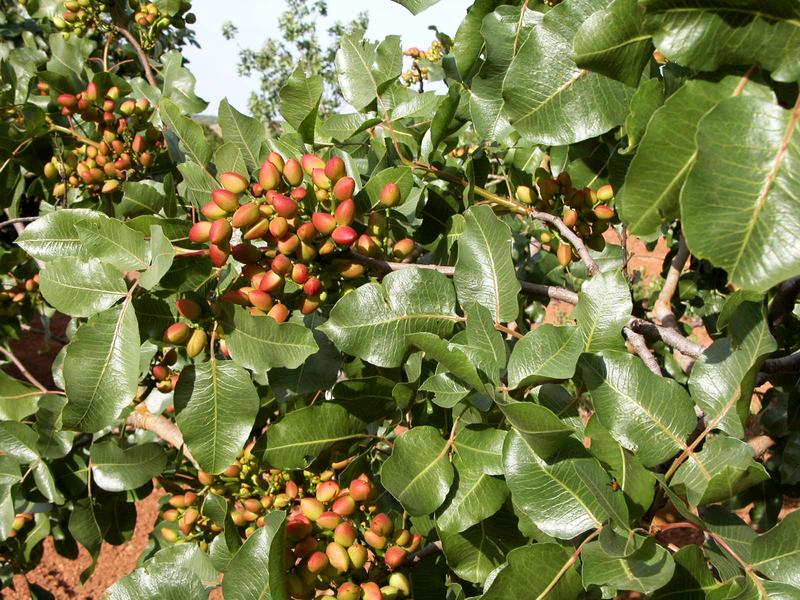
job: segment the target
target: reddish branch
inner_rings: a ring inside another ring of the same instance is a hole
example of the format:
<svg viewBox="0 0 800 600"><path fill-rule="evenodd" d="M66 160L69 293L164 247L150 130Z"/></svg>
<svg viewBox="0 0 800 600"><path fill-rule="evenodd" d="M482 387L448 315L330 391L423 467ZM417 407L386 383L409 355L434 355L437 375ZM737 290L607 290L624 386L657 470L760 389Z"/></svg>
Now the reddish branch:
<svg viewBox="0 0 800 600"><path fill-rule="evenodd" d="M690 255L688 247L683 236L681 236L679 241L678 250L670 265L664 285L656 301L652 312L654 317L660 322L662 326L677 329L678 323L672 308L672 300L677 290L681 274L685 266Z"/></svg>
<svg viewBox="0 0 800 600"><path fill-rule="evenodd" d="M149 60L146 54L136 38L130 31L120 25L117 25L115 30L124 36L131 45L138 56L143 68L146 79L150 85L157 88L158 86L150 66Z"/></svg>

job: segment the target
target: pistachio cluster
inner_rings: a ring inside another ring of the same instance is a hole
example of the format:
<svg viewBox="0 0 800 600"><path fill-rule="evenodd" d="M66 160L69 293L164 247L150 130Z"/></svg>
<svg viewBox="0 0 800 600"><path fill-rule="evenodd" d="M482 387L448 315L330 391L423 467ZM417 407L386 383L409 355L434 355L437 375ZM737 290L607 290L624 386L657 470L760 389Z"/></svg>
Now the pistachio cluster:
<svg viewBox="0 0 800 600"><path fill-rule="evenodd" d="M561 172L554 179L549 172L539 168L536 173L533 187L519 185L516 190L516 199L525 204L532 205L536 210L549 213L561 218L564 224L575 232L592 250L601 251L606 247L603 234L616 219L616 213L608 203L614 200L614 191L611 185L604 185L597 190L573 187L570 175L566 172ZM566 266L580 257L570 243L564 239L556 228L549 227L538 235L541 243L555 253L561 266Z"/></svg>
<svg viewBox="0 0 800 600"><path fill-rule="evenodd" d="M377 489L367 474L362 474L344 487L337 482L335 470L330 469L318 474L310 471L285 471L264 466L246 449L237 461L217 476L202 471L198 473L200 492L191 491L171 496L162 515L166 523L159 531L165 540L176 543L195 542L203 550L224 527L200 511L205 494L212 493L227 499L230 507L230 520L244 539L265 525L265 517L271 511L279 510L287 513L285 555L286 579L289 595L295 599L311 598L322 591L341 600L388 600L410 596L410 582L403 568L409 555L420 548L423 538L404 529L396 529L391 516L376 509Z"/></svg>
<svg viewBox="0 0 800 600"><path fill-rule="evenodd" d="M143 177L154 164L166 147L162 132L149 122L152 112L152 107L147 99L120 98L120 90L115 85L104 91L94 82L90 82L85 89L76 94L65 93L58 96L56 102L61 108L61 114L71 120L78 116L85 126L93 126L96 141L80 137L82 144L59 155L54 155L44 167L44 174L48 179L57 180L53 188L53 195L57 197L64 196L69 188L76 188L91 195L118 195L122 181Z"/></svg>
<svg viewBox="0 0 800 600"><path fill-rule="evenodd" d="M38 273L30 277L22 279L18 278L9 272L8 278L4 278L4 286L0 293L0 317L14 317L19 316L22 311L24 306L31 306L25 302L30 302L31 298L38 292L40 277Z"/></svg>
<svg viewBox="0 0 800 600"><path fill-rule="evenodd" d="M353 197L357 182L347 174L343 159L335 156L326 162L312 154L304 154L300 160L285 158L273 151L260 168L257 182L252 182L237 172L224 172L219 177L222 187L211 192L211 200L200 209L206 220L195 223L188 234L194 243L208 243L211 263L218 268L224 266L230 257L243 265L239 281L221 296L221 300L248 307L254 316L268 315L280 322L284 322L295 308L306 314L313 312L333 293L339 295L355 287L367 274L366 265L350 252L372 258L389 255L402 260L412 255L416 247L412 239L393 240L388 229L388 208L399 205L402 199L399 188L393 183L386 184L379 198L385 209L370 212L365 226L356 222L357 208ZM239 243L232 243L235 235Z"/></svg>
<svg viewBox="0 0 800 600"><path fill-rule="evenodd" d="M425 65L422 61L427 61L431 63L440 63L445 52L445 48L441 41L436 38L431 44L428 50L421 50L415 46L404 50L403 55L412 58L412 67L401 74L402 83L407 86L411 86L419 83L422 81L429 79L429 67Z"/></svg>

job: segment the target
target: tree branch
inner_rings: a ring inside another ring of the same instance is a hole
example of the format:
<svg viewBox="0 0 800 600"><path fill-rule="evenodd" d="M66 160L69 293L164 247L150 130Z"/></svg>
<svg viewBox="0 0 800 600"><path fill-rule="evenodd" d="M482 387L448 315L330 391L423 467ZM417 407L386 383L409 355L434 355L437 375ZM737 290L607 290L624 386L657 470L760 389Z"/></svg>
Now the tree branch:
<svg viewBox="0 0 800 600"><path fill-rule="evenodd" d="M149 412L144 403L140 403L132 413L126 418L126 425L133 428L150 431L166 442L178 449L183 449L184 456L198 469L199 465L186 447L181 433L176 424L170 420L160 415L154 415Z"/></svg>
<svg viewBox="0 0 800 600"><path fill-rule="evenodd" d="M628 327L647 338L661 341L668 346L687 356L694 358L699 358L703 353L704 347L692 341L685 337L677 330L657 325L651 322L638 318L634 317L628 322Z"/></svg>
<svg viewBox="0 0 800 600"><path fill-rule="evenodd" d="M775 291L773 299L768 312L768 322L772 328L780 324L786 315L792 311L798 295L800 292L800 276L796 276L779 284L775 287Z"/></svg>
<svg viewBox="0 0 800 600"><path fill-rule="evenodd" d="M764 362L761 368L762 371L771 374L792 372L800 368L800 352L796 352L796 353L781 357L769 359Z"/></svg>
<svg viewBox="0 0 800 600"><path fill-rule="evenodd" d="M116 25L115 29L125 37L131 45L138 56L143 68L146 79L150 85L156 88L158 87L150 66L148 57L139 43L131 32L120 25Z"/></svg>
<svg viewBox="0 0 800 600"><path fill-rule="evenodd" d="M663 326L677 329L678 323L672 308L672 300L677 290L681 274L687 262L690 255L689 250L683 235L680 236L677 252L670 265L664 285L661 290L653 308L652 314Z"/></svg>
<svg viewBox="0 0 800 600"><path fill-rule="evenodd" d="M404 562L403 565L407 567L415 565L429 556L442 552L442 542L438 540L428 544L424 547L416 552L408 556Z"/></svg>
<svg viewBox="0 0 800 600"><path fill-rule="evenodd" d="M655 357L647 346L645 339L642 335L634 331L629 327L622 328L626 337L638 355L649 369L660 378L662 375L660 367Z"/></svg>

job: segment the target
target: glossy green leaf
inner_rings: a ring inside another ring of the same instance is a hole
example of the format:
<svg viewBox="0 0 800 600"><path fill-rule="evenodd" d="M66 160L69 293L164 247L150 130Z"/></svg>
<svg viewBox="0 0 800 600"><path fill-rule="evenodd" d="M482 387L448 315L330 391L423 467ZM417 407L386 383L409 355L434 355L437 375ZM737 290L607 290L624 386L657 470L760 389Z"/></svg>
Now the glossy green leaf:
<svg viewBox="0 0 800 600"><path fill-rule="evenodd" d="M11 457L19 463L25 465L29 465L38 489L49 501L59 504L64 503L64 497L58 489L53 475L47 462L41 460L37 450L37 435L31 428L22 423L14 421L0 422L0 452Z"/></svg>
<svg viewBox="0 0 800 600"><path fill-rule="evenodd" d="M455 439L453 444L454 454L461 461L490 475L503 475L503 447L507 431L483 425L474 424L470 425L460 425L457 430Z"/></svg>
<svg viewBox="0 0 800 600"><path fill-rule="evenodd" d="M286 323L278 324L274 319L263 317L253 316L244 308L236 307L231 320L224 322L226 333L226 344L234 361L255 373L262 374L275 367L296 368L319 349L311 329L295 323Z"/></svg>
<svg viewBox="0 0 800 600"><path fill-rule="evenodd" d="M440 367L447 370L453 375L476 390L483 390L484 385L474 365L469 361L467 357L457 344L450 343L431 333L413 333L406 336L407 343L423 351L426 357L437 362Z"/></svg>
<svg viewBox="0 0 800 600"><path fill-rule="evenodd" d="M636 550L622 557L608 552L601 541L595 541L586 545L581 554L583 587L593 585L605 585L621 589L648 594L667 584L674 574L674 563L670 553L656 542L655 538L634 534Z"/></svg>
<svg viewBox="0 0 800 600"><path fill-rule="evenodd" d="M362 109L378 97L386 86L400 76L402 68L402 56L399 36L388 36L379 44L369 42L363 39L363 32L357 31L341 38L339 50L336 55L336 64L339 86L346 101L356 109Z"/></svg>
<svg viewBox="0 0 800 600"><path fill-rule="evenodd" d="M326 334L340 350L359 357L377 366L392 367L401 365L408 348L406 333L428 332L441 336L448 336L459 318L455 313L455 294L452 283L440 273L430 270L410 268L391 273L384 278L382 284L369 283L342 297L331 310L329 320L318 329Z"/></svg>
<svg viewBox="0 0 800 600"><path fill-rule="evenodd" d="M632 310L632 303L630 291L623 275L620 271L614 270L599 274L584 283L579 294L579 302L572 315L577 321L579 331L584 343L584 352L621 349L623 345L622 329L628 323Z"/></svg>
<svg viewBox="0 0 800 600"><path fill-rule="evenodd" d="M198 114L205 110L207 103L195 95L195 76L183 65L184 61L182 53L177 50L172 50L161 55L162 67L160 73L162 81L161 86L162 98L168 98L188 114Z"/></svg>
<svg viewBox="0 0 800 600"><path fill-rule="evenodd" d="M553 600L569 600L580 597L582 593L581 581L575 566L569 565L570 553L567 549L553 543L539 543L534 545L518 548L510 552L507 557L507 564L494 578L491 584L482 597L485 600L514 600L525 597L540 598L544 596Z"/></svg>
<svg viewBox="0 0 800 600"><path fill-rule="evenodd" d="M191 162L185 162L178 165L177 167L184 180L178 186L179 193L190 203L199 208L209 201L210 193L220 186L216 180L207 170L197 163Z"/></svg>
<svg viewBox="0 0 800 600"><path fill-rule="evenodd" d="M301 65L294 71L284 87L280 91L280 106L281 114L289 125L296 131L306 143L313 143L316 125L318 108L323 92L323 78L319 75L306 76L304 69Z"/></svg>
<svg viewBox="0 0 800 600"><path fill-rule="evenodd" d="M509 493L507 486L503 480L483 472L479 460L472 464L469 455L463 456L456 454L454 461L455 473L454 482L449 494L436 518L437 527L443 532L461 532L493 515L502 507Z"/></svg>
<svg viewBox="0 0 800 600"><path fill-rule="evenodd" d="M717 435L707 440L701 451L691 453L675 474L671 481L673 489L683 492L691 505L696 506L729 499L740 492L769 478L768 474L762 465L754 460L754 451L749 445L741 441L722 435Z"/></svg>
<svg viewBox="0 0 800 600"><path fill-rule="evenodd" d="M565 424L550 410L544 406L530 402L514 402L500 405L502 412L510 424L525 440L528 445L541 457L546 459L556 452L574 432L572 428Z"/></svg>
<svg viewBox="0 0 800 600"><path fill-rule="evenodd" d="M229 104L228 99L223 99L219 106L219 122L224 140L233 144L241 151L248 171L252 172L260 167L260 152L261 146L266 137L266 131L264 126L259 120L241 113Z"/></svg>
<svg viewBox="0 0 800 600"><path fill-rule="evenodd" d="M622 123L625 118L632 94L632 89L619 82L578 67L572 60L572 42L576 32L582 23L603 5L595 0L574 0L559 4L545 14L540 24L534 27L511 64L503 85L503 96L510 122L518 132L541 144L570 144L599 135Z"/></svg>
<svg viewBox="0 0 800 600"><path fill-rule="evenodd" d="M773 580L789 584L796 587L800 587L800 512L794 511L786 516L780 523L765 533L759 536L753 541L750 561L755 571L763 573Z"/></svg>
<svg viewBox="0 0 800 600"><path fill-rule="evenodd" d="M776 343L770 332L764 311L760 303L748 302L739 306L734 317L732 328L741 330L745 336L736 343L730 338L718 339L705 349L702 356L693 365L688 386L693 399L704 412L708 421L714 423L715 427L735 437L744 437L744 425L749 414L751 396L757 374L764 357L776 350Z"/></svg>
<svg viewBox="0 0 800 600"><path fill-rule="evenodd" d="M105 218L103 219L93 219L77 223L75 227L83 247L90 256L97 258L121 271L142 270L147 269L146 254L146 247L144 235L132 229L116 219Z"/></svg>
<svg viewBox="0 0 800 600"><path fill-rule="evenodd" d="M688 396L681 386L673 380L659 377L651 372L638 357L622 352L608 352L601 355L583 355L577 365L583 381L591 395L594 408L601 423L621 445L635 453L644 466L656 466L687 447L685 441L696 425L696 417Z"/></svg>
<svg viewBox="0 0 800 600"><path fill-rule="evenodd" d="M144 566L137 569L129 575L119 580L107 590L107 596L109 600L148 600L154 598L163 598L167 600L194 600L205 597L204 586L196 574L188 569L177 568L171 563L161 564L157 562L151 561Z"/></svg>
<svg viewBox="0 0 800 600"><path fill-rule="evenodd" d="M82 244L75 226L78 222L99 221L104 218L102 214L86 209L61 209L43 216L28 225L15 242L34 258L44 261L49 261L59 258L73 257L81 254Z"/></svg>
<svg viewBox="0 0 800 600"><path fill-rule="evenodd" d="M166 236L160 226L156 225L150 225L150 239L148 253L148 259L149 265L146 271L141 274L139 278L139 284L145 289L151 290L159 283L161 279L169 270L172 265L175 255L175 251L170 241Z"/></svg>
<svg viewBox="0 0 800 600"><path fill-rule="evenodd" d="M139 351L140 341L136 314L130 302L126 301L120 305L95 315L80 327L67 348L64 363L64 379L68 402L64 409L63 418L64 428L87 432L96 432L112 424L119 416L122 410L134 400L139 379Z"/></svg>
<svg viewBox="0 0 800 600"><path fill-rule="evenodd" d="M202 126L183 115L180 108L173 102L163 98L159 105L158 113L164 126L173 134L180 143L180 147L187 158L205 168L211 156L211 149L206 139Z"/></svg>
<svg viewBox="0 0 800 600"><path fill-rule="evenodd" d="M776 81L796 81L800 76L800 39L797 35L797 19L799 15L796 5L773 1L755 3L696 0L688 2L680 0L639 0L645 12L647 28L653 32L653 41L666 57L682 65L701 70L714 70L726 64L749 65L755 63L761 64Z"/></svg>
<svg viewBox="0 0 800 600"><path fill-rule="evenodd" d="M163 192L159 190L159 185L152 181L139 182L133 181L127 181L123 187L123 196L118 208L120 216L130 217L140 215L149 215L158 214L164 206L165 200Z"/></svg>
<svg viewBox="0 0 800 600"><path fill-rule="evenodd" d="M20 421L37 411L37 405L43 393L37 388L12 377L3 371L0 371L0 420Z"/></svg>
<svg viewBox="0 0 800 600"><path fill-rule="evenodd" d="M735 93L742 82L741 78L729 76L718 82L689 81L668 98L664 104L653 113L629 168L625 183L615 200L621 217L634 235L650 235L655 233L662 221L671 221L679 215L679 196L687 175L696 158L697 145L695 137L700 119L720 102ZM750 93L761 88L752 84L747 84L742 93Z"/></svg>
<svg viewBox="0 0 800 600"><path fill-rule="evenodd" d="M706 591L711 591L718 585L707 565L707 561L700 546L688 545L679 549L673 556L675 566L673 576L669 582L654 592L651 598L655 600L660 600L666 598L679 598L687 600L703 600L707 598Z"/></svg>
<svg viewBox="0 0 800 600"><path fill-rule="evenodd" d="M213 473L218 473L230 466L249 436L260 404L258 395L247 371L234 361L213 361L187 366L182 370L174 398L178 424L185 442L201 469Z"/></svg>
<svg viewBox="0 0 800 600"><path fill-rule="evenodd" d="M40 287L42 295L56 309L66 314L79 317L87 317L108 309L127 295L127 288L124 280L118 270L96 258L85 260L64 257L50 261L41 273Z"/></svg>
<svg viewBox="0 0 800 600"><path fill-rule="evenodd" d="M349 413L345 407L335 404L326 402L291 412L269 429L264 457L267 462L275 467L288 468L301 468L306 466L309 457L314 458L337 443L356 440L364 437L366 433L366 423Z"/></svg>
<svg viewBox="0 0 800 600"><path fill-rule="evenodd" d="M438 430L429 426L417 426L397 438L391 455L384 463L381 470L381 482L388 492L398 500L410 515L419 516L431 513L441 506L449 491L454 479L454 471L449 459L450 443L442 437Z"/></svg>
<svg viewBox="0 0 800 600"><path fill-rule="evenodd" d="M464 213L466 224L464 231L458 239L458 256L454 276L454 281L459 301L463 305L467 303L476 303L488 308L497 322L506 322L515 320L519 310L517 297L520 287L511 256L511 232L508 226L500 220L489 206L476 206L469 209Z"/></svg>
<svg viewBox="0 0 800 600"><path fill-rule="evenodd" d="M620 150L620 154L629 154L636 149L644 134L654 112L663 105L665 98L664 84L658 77L646 81L639 86L632 99L629 113L626 119L624 127L628 140L628 145L624 150ZM619 204L619 192L616 200Z"/></svg>
<svg viewBox="0 0 800 600"><path fill-rule="evenodd" d="M737 97L724 100L701 120L697 133L698 154L681 194L681 212L683 219L683 231L692 254L726 270L732 284L738 287L764 292L774 285L796 274L800 268L800 248L796 243L796 232L800 226L799 202L794 188L800 160L800 106L791 111L770 102L750 97Z"/></svg>
<svg viewBox="0 0 800 600"><path fill-rule="evenodd" d="M584 348L584 342L578 328L573 326L558 326L550 324L543 324L525 335L514 347L508 365L508 381L510 389L541 384L546 381L569 379L574 375L576 363Z"/></svg>
<svg viewBox="0 0 800 600"><path fill-rule="evenodd" d="M281 512L271 512L265 518L265 525L251 535L230 561L223 581L222 590L226 598L246 600L255 599L289 600L284 579L284 531L286 515Z"/></svg>
<svg viewBox="0 0 800 600"><path fill-rule="evenodd" d="M636 0L614 0L607 7L592 14L579 28L573 41L574 59L578 67L600 73L634 87L639 83L642 73L650 58L652 51L651 35L644 29L642 13Z"/></svg>
<svg viewBox="0 0 800 600"><path fill-rule="evenodd" d="M168 458L162 447L155 443L147 443L133 446L124 450L111 441L92 444L90 455L93 481L101 488L113 492L135 489L143 485L162 472L167 464Z"/></svg>
<svg viewBox="0 0 800 600"><path fill-rule="evenodd" d="M392 0L408 9L411 13L416 15L421 12L439 2L439 0Z"/></svg>

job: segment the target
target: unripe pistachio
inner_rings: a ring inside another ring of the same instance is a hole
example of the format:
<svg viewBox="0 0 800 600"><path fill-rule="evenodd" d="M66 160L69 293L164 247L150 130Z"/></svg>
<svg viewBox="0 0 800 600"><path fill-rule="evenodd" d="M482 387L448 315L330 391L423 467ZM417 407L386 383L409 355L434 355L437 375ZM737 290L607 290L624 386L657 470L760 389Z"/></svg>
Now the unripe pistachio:
<svg viewBox="0 0 800 600"><path fill-rule="evenodd" d="M291 275L291 280L299 285L303 285L308 279L308 267L302 263L298 263L293 265Z"/></svg>
<svg viewBox="0 0 800 600"><path fill-rule="evenodd" d="M289 159L285 164L283 170L283 176L287 183L292 186L297 186L301 184L303 180L303 168L300 162L294 159Z"/></svg>
<svg viewBox="0 0 800 600"><path fill-rule="evenodd" d="M391 546L386 552L384 556L384 560L387 566L393 569L397 568L403 564L408 555L407 551L399 546Z"/></svg>
<svg viewBox="0 0 800 600"><path fill-rule="evenodd" d="M324 168L324 173L330 181L335 182L346 176L346 167L344 162L339 156L334 156L327 161Z"/></svg>
<svg viewBox="0 0 800 600"><path fill-rule="evenodd" d="M291 260L282 254L278 254L272 261L270 266L272 271L283 277L287 276L291 273L293 265Z"/></svg>
<svg viewBox="0 0 800 600"><path fill-rule="evenodd" d="M308 263L312 261L316 257L318 253L317 248L313 244L305 242L301 242L298 249L296 254L299 259L303 261Z"/></svg>
<svg viewBox="0 0 800 600"><path fill-rule="evenodd" d="M324 169L314 169L312 173L312 183L318 188L324 190L330 190L332 186L332 182L325 174Z"/></svg>
<svg viewBox="0 0 800 600"><path fill-rule="evenodd" d="M253 202L249 202L235 209L235 211L231 219L231 225L238 229L248 229L254 225L263 218L259 210L259 205Z"/></svg>
<svg viewBox="0 0 800 600"><path fill-rule="evenodd" d="M222 474L227 477L238 477L241 471L241 465L234 463L225 469Z"/></svg>
<svg viewBox="0 0 800 600"><path fill-rule="evenodd" d="M298 212L298 204L290 198L281 194L274 194L272 200L272 205L274 208L278 215L288 219L293 217Z"/></svg>
<svg viewBox="0 0 800 600"><path fill-rule="evenodd" d="M539 180L539 188L541 197L543 201L548 202L559 193L559 185L557 181L550 178Z"/></svg>
<svg viewBox="0 0 800 600"><path fill-rule="evenodd" d="M169 326L164 333L163 338L163 342L175 345L182 345L186 343L191 336L191 328L185 323L176 323Z"/></svg>
<svg viewBox="0 0 800 600"><path fill-rule="evenodd" d="M416 247L414 240L410 238L405 238L395 243L392 249L393 258L394 257L400 260L404 260L412 255Z"/></svg>
<svg viewBox="0 0 800 600"><path fill-rule="evenodd" d="M377 583L373 582L369 582L365 583L362 583L361 586L363 594L362 599L365 600L384 600L381 590Z"/></svg>
<svg viewBox="0 0 800 600"><path fill-rule="evenodd" d="M232 246L231 253L234 259L243 264L254 264L259 262L262 257L261 251L255 246L249 243L243 243Z"/></svg>
<svg viewBox="0 0 800 600"><path fill-rule="evenodd" d="M357 531L354 525L349 521L344 521L338 525L334 530L334 536L333 538L335 542L346 548L352 546L355 542L357 534Z"/></svg>
<svg viewBox="0 0 800 600"><path fill-rule="evenodd" d="M317 236L317 231L312 222L305 222L300 225L297 230L297 234L301 241L306 242L310 242Z"/></svg>
<svg viewBox="0 0 800 600"><path fill-rule="evenodd" d="M209 257L213 266L217 268L223 267L227 262L230 252L230 247L228 243L220 245L212 243L209 246Z"/></svg>
<svg viewBox="0 0 800 600"><path fill-rule="evenodd" d="M569 173L562 171L556 178L556 182L559 184L560 190L563 193L567 192L572 186L572 181Z"/></svg>
<svg viewBox="0 0 800 600"><path fill-rule="evenodd" d="M175 509L170 509L163 512L162 517L165 521L170 522L177 522L180 517L180 513Z"/></svg>
<svg viewBox="0 0 800 600"><path fill-rule="evenodd" d="M300 541L294 548L295 555L300 558L307 558L318 549L318 543L317 539L309 535L309 536Z"/></svg>
<svg viewBox="0 0 800 600"><path fill-rule="evenodd" d="M322 283L320 279L314 276L307 279L303 286L303 291L305 295L310 296L315 296L319 294L322 290Z"/></svg>
<svg viewBox="0 0 800 600"><path fill-rule="evenodd" d="M282 289L284 282L284 277L274 271L270 270L264 274L259 283L259 290L273 294L280 291Z"/></svg>
<svg viewBox="0 0 800 600"><path fill-rule="evenodd" d="M193 358L201 353L209 340L206 333L202 328L194 331L186 345L186 350L188 358Z"/></svg>
<svg viewBox="0 0 800 600"><path fill-rule="evenodd" d="M119 188L120 182L114 178L110 180L106 181L102 187L101 192L105 194L109 194L114 192Z"/></svg>
<svg viewBox="0 0 800 600"><path fill-rule="evenodd" d="M397 600L399 597L399 590L393 586L387 585L380 588L382 596L381 596L383 600Z"/></svg>
<svg viewBox="0 0 800 600"><path fill-rule="evenodd" d="M350 177L343 177L337 181L333 188L332 192L334 197L337 201L341 202L352 197L355 190L355 180Z"/></svg>
<svg viewBox="0 0 800 600"><path fill-rule="evenodd" d="M259 175L258 179L260 185L263 190L274 190L281 184L281 174L276 166L271 161L267 160L262 165L259 171Z"/></svg>
<svg viewBox="0 0 800 600"><path fill-rule="evenodd" d="M349 488L350 496L357 502L364 502L369 500L374 495L375 489L372 483L368 480L363 480L359 478L351 481Z"/></svg>
<svg viewBox="0 0 800 600"><path fill-rule="evenodd" d="M165 541L171 543L175 543L178 539L178 534L175 530L165 527L160 528L160 532Z"/></svg>
<svg viewBox="0 0 800 600"><path fill-rule="evenodd" d="M247 294L250 303L256 308L262 311L268 311L273 305L273 301L270 294L261 290L253 290Z"/></svg>
<svg viewBox="0 0 800 600"><path fill-rule="evenodd" d="M572 262L573 258L573 251L571 246L567 243L561 243L558 248L557 253L557 258L559 263L562 267L566 267Z"/></svg>
<svg viewBox="0 0 800 600"><path fill-rule="evenodd" d="M333 215L322 212L316 212L311 215L312 223L316 230L323 235L329 235L336 229L337 223Z"/></svg>
<svg viewBox="0 0 800 600"><path fill-rule="evenodd" d="M332 240L341 246L350 246L355 242L358 236L356 231L352 227L346 226L338 226L331 234Z"/></svg>
<svg viewBox="0 0 800 600"><path fill-rule="evenodd" d="M326 511L321 514L316 520L317 525L322 529L333 530L338 525L342 522L341 516L331 511Z"/></svg>
<svg viewBox="0 0 800 600"><path fill-rule="evenodd" d="M198 480L202 486L209 486L214 484L215 478L213 474L203 471L198 471Z"/></svg>
<svg viewBox="0 0 800 600"><path fill-rule="evenodd" d="M613 185L607 184L602 186L597 190L596 194L597 200L604 203L609 201L614 198L614 194Z"/></svg>
<svg viewBox="0 0 800 600"><path fill-rule="evenodd" d="M224 189L235 194L242 194L249 188L249 181L237 172L224 172L218 177Z"/></svg>
<svg viewBox="0 0 800 600"><path fill-rule="evenodd" d="M230 222L224 218L220 218L213 222L209 232L209 236L210 242L217 245L221 245L226 243L230 240L232 233L232 228Z"/></svg>
<svg viewBox="0 0 800 600"><path fill-rule="evenodd" d="M337 600L360 600L362 597L362 590L356 583L348 581L341 584L337 589Z"/></svg>
<svg viewBox="0 0 800 600"><path fill-rule="evenodd" d="M78 106L78 101L77 97L71 94L62 94L57 97L56 102L61 106L68 109L73 109Z"/></svg>
<svg viewBox="0 0 800 600"><path fill-rule="evenodd" d="M380 203L387 207L393 207L401 203L401 195L399 187L394 183L387 183L384 187L380 194Z"/></svg>
<svg viewBox="0 0 800 600"><path fill-rule="evenodd" d="M342 516L348 516L353 514L357 508L355 500L349 495L343 495L336 499L331 507L333 511Z"/></svg>
<svg viewBox="0 0 800 600"><path fill-rule="evenodd" d="M323 552L317 551L310 556L307 561L307 566L308 570L312 573L318 573L322 571L328 566L329 562L327 555Z"/></svg>
<svg viewBox="0 0 800 600"><path fill-rule="evenodd" d="M340 276L344 279L354 279L362 277L366 271L366 267L362 264L353 261L341 260L334 261L334 266Z"/></svg>
<svg viewBox="0 0 800 600"><path fill-rule="evenodd" d="M268 316L274 319L277 323L281 323L285 322L289 315L289 310L285 304L276 304L268 311Z"/></svg>
<svg viewBox="0 0 800 600"><path fill-rule="evenodd" d="M370 523L370 530L381 536L390 536L394 530L394 525L390 517L385 513L379 513L373 517Z"/></svg>
<svg viewBox="0 0 800 600"><path fill-rule="evenodd" d="M302 540L311 534L313 525L310 520L304 515L296 515L287 522L286 529L286 533L288 538L293 541L298 541Z"/></svg>
<svg viewBox="0 0 800 600"><path fill-rule="evenodd" d="M248 306L250 303L249 295L241 289L234 290L230 290L224 293L221 297L222 300L228 302L238 305L243 306Z"/></svg>
<svg viewBox="0 0 800 600"><path fill-rule="evenodd" d="M357 543L349 547L347 550L349 556L352 564L355 569L361 569L367 561L368 557L368 551L366 547Z"/></svg>
<svg viewBox="0 0 800 600"><path fill-rule="evenodd" d="M318 169L322 170L324 175L325 162L320 158L314 155L310 154L303 154L300 161L303 170L307 175L312 176L313 170Z"/></svg>
<svg viewBox="0 0 800 600"><path fill-rule="evenodd" d="M413 553L420 549L422 542L422 536L419 534L414 534L412 538L412 543L404 547L409 553Z"/></svg>
<svg viewBox="0 0 800 600"><path fill-rule="evenodd" d="M391 574L389 578L389 584L399 590L400 594L403 596L410 596L411 592L411 585L409 579L404 573L396 571Z"/></svg>
<svg viewBox="0 0 800 600"><path fill-rule="evenodd" d="M250 241L261 238L265 238L269 232L270 222L268 219L261 219L248 229L245 232L242 236L243 240Z"/></svg>
<svg viewBox="0 0 800 600"><path fill-rule="evenodd" d="M301 244L300 240L297 235L289 235L282 240L278 241L276 245L277 249L280 253L288 256L293 254L297 251Z"/></svg>
<svg viewBox="0 0 800 600"><path fill-rule="evenodd" d="M409 544L412 540L412 536L410 532L406 529L402 529L395 533L394 539L394 543L400 546L405 546Z"/></svg>
<svg viewBox="0 0 800 600"><path fill-rule="evenodd" d="M354 201L350 197L341 202L336 208L334 214L337 223L341 226L346 226L351 224L354 219L356 211L356 206Z"/></svg>
<svg viewBox="0 0 800 600"><path fill-rule="evenodd" d="M606 221L612 219L615 215L614 210L605 204L600 204L594 208L594 213L597 218L602 221Z"/></svg>
<svg viewBox="0 0 800 600"><path fill-rule="evenodd" d="M574 227L578 220L578 213L575 209L571 209L567 211L562 220L567 227Z"/></svg>
<svg viewBox="0 0 800 600"><path fill-rule="evenodd" d="M222 188L213 190L211 194L213 202L223 210L228 213L236 211L239 207L239 202L238 195Z"/></svg>
<svg viewBox="0 0 800 600"><path fill-rule="evenodd" d="M519 201L525 204L532 204L534 197L533 192L530 187L526 186L518 186L516 190L516 196Z"/></svg>
<svg viewBox="0 0 800 600"><path fill-rule="evenodd" d="M378 255L381 250L373 238L373 237L367 234L361 234L352 248L360 254L370 257L374 257Z"/></svg>
<svg viewBox="0 0 800 600"><path fill-rule="evenodd" d="M184 317L190 320L195 320L199 318L202 313L202 308L196 301L189 299L180 299L176 301L176 307L179 313Z"/></svg>
<svg viewBox="0 0 800 600"><path fill-rule="evenodd" d="M377 534L370 530L364 531L364 539L368 545L378 550L385 548L388 542L387 538L383 536Z"/></svg>
<svg viewBox="0 0 800 600"><path fill-rule="evenodd" d="M336 250L336 245L332 240L328 240L320 247L318 253L323 256L331 253Z"/></svg>
<svg viewBox="0 0 800 600"><path fill-rule="evenodd" d="M201 207L201 212L204 216L210 220L215 220L227 217L227 212L218 206L215 202L212 201L207 203Z"/></svg>
<svg viewBox="0 0 800 600"><path fill-rule="evenodd" d="M341 545L335 542L330 542L326 548L326 553L330 565L334 567L339 573L343 573L349 570L350 566L351 566L349 556L346 549Z"/></svg>

